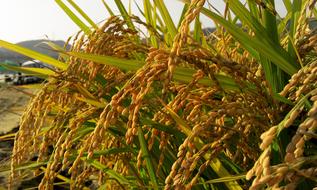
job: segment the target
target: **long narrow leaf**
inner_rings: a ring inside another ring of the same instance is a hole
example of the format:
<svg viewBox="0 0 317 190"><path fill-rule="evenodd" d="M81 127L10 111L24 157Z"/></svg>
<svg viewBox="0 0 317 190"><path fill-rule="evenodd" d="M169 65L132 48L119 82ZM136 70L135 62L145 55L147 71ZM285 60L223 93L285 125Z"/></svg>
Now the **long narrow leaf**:
<svg viewBox="0 0 317 190"><path fill-rule="evenodd" d="M133 30L135 30L135 26L134 26L132 21L126 9L121 1L122 0L114 0L122 16L127 23L128 27Z"/></svg>
<svg viewBox="0 0 317 190"><path fill-rule="evenodd" d="M123 70L128 71L134 71L134 72L141 68L144 64L144 62L142 61L126 59L113 57L112 56L98 55L84 53L78 52L61 52L64 54L77 57L83 59L93 61L100 64L104 64L117 67ZM195 72L196 72L194 69L181 67L177 67L173 76L174 80L186 83L192 81L192 77ZM238 91L240 90L239 86L235 83L233 79L228 76L222 75L223 74L218 74L217 73L216 78L222 87L226 90L231 90ZM206 77L199 81L199 83L209 86L211 86L215 84L213 81Z"/></svg>
<svg viewBox="0 0 317 190"><path fill-rule="evenodd" d="M78 97L75 98L81 101L85 102L96 107L101 108L105 108L106 106L107 105L103 103L95 100L93 99Z"/></svg>
<svg viewBox="0 0 317 190"><path fill-rule="evenodd" d="M135 71L143 66L143 62L135 60L131 60L113 57L114 56L97 55L84 53L76 52L63 52L66 54L77 57L82 59L89 60L102 64L104 64L114 66L119 68L123 70L131 71Z"/></svg>
<svg viewBox="0 0 317 190"><path fill-rule="evenodd" d="M10 50L21 54L32 58L43 62L51 65L60 69L65 70L67 69L67 64L59 61L53 58L43 54L37 52L11 43L1 40L0 41L0 46Z"/></svg>
<svg viewBox="0 0 317 190"><path fill-rule="evenodd" d="M149 0L143 0L144 8L144 12L147 24L151 26L154 26L155 19L153 18L152 17L152 8L151 4ZM149 30L150 34L151 43L153 47L158 48L158 44L156 39L155 36L151 30L150 31Z"/></svg>
<svg viewBox="0 0 317 190"><path fill-rule="evenodd" d="M98 169L105 172L107 174L111 177L115 178L117 180L122 184L129 184L129 180L127 179L122 175L113 170L109 169L107 169L107 167L99 162L99 161L92 159L87 159L84 157L83 156L82 160Z"/></svg>
<svg viewBox="0 0 317 190"><path fill-rule="evenodd" d="M283 0L284 5L287 11L287 12L291 12L292 8L292 4L290 0Z"/></svg>
<svg viewBox="0 0 317 190"><path fill-rule="evenodd" d="M55 75L55 72L51 70L47 69L39 68L25 67L9 66L11 65L1 64L0 62L0 66L7 68L9 70L17 71L19 72L35 75L40 75L45 76L46 79L48 76L52 76Z"/></svg>
<svg viewBox="0 0 317 190"><path fill-rule="evenodd" d="M72 5L75 10L88 22L93 28L97 29L98 27L86 13L72 0L67 0L68 3Z"/></svg>
<svg viewBox="0 0 317 190"><path fill-rule="evenodd" d="M233 181L241 179L245 179L245 175L238 175L236 176L224 177L216 179L209 180L203 183L210 184L217 183L221 183L226 182Z"/></svg>
<svg viewBox="0 0 317 190"><path fill-rule="evenodd" d="M72 10L61 0L55 0L55 1L62 9L71 19L86 35L89 35L91 32L90 28L76 16L76 14L72 12Z"/></svg>
<svg viewBox="0 0 317 190"><path fill-rule="evenodd" d="M250 13L243 5L240 1L228 1L230 7L233 11L240 19L242 22L247 24L255 33L257 38L265 41L275 47L276 47L278 53L288 60L291 60L291 56L287 54L287 53L280 45L279 40L279 36L277 30L276 18L272 11L268 9L264 9L262 18L264 25L264 27L261 25L259 15L254 15L257 13ZM284 85L284 74L275 64L271 62L270 57L260 55L261 64L263 65L265 76L271 87L274 92L278 92L282 90ZM267 2L270 3L270 7L274 8L274 1L270 0Z"/></svg>
<svg viewBox="0 0 317 190"><path fill-rule="evenodd" d="M158 183L156 177L155 171L153 165L153 163L148 150L146 141L145 140L143 132L141 127L139 125L138 130L138 136L141 148L143 158L144 158L146 162L146 166L152 183L154 189L157 190L158 190Z"/></svg>
<svg viewBox="0 0 317 190"><path fill-rule="evenodd" d="M202 30L201 25L200 18L198 15L195 20L194 29L193 38L194 38L196 42L201 43L202 38L203 34L202 36Z"/></svg>
<svg viewBox="0 0 317 190"><path fill-rule="evenodd" d="M181 15L177 26L177 29L179 29L184 18L187 11L189 7L189 5L188 4L184 4L184 7L183 7Z"/></svg>
<svg viewBox="0 0 317 190"><path fill-rule="evenodd" d="M272 49L272 51L275 51L275 55L269 55L271 56L266 55L264 55L275 63L275 64L284 70L281 66L279 62L283 60L284 65L283 66L292 68L295 72L299 68L292 56L281 47L278 40L278 36L276 26L275 16L268 10L265 10L265 14L264 18L266 19L267 25L269 25L268 30L261 25L259 21L250 14L250 13L243 5L240 1L234 1L230 0L229 3L231 10L239 17L242 22L247 24L255 33L256 35L256 39ZM278 61L275 61L271 58L275 58L273 57L277 56L282 60ZM292 74L294 73L290 73L288 74ZM275 28L274 26L275 23Z"/></svg>
<svg viewBox="0 0 317 190"><path fill-rule="evenodd" d="M160 12L164 22L168 30L169 35L171 35L171 40L172 38L173 40L177 33L177 30L169 12L163 0L154 0L155 5L156 5Z"/></svg>
<svg viewBox="0 0 317 190"><path fill-rule="evenodd" d="M250 46L267 57L269 57L276 65L287 73L291 75L297 72L298 68L293 65L295 64L291 64L289 60L284 56L285 50L278 48L274 45L260 39L253 37L250 36L237 26L227 21L223 18L207 9L203 8L202 11L203 14L212 19L220 24L244 46L246 47L250 47Z"/></svg>
<svg viewBox="0 0 317 190"><path fill-rule="evenodd" d="M109 12L110 16L114 16L114 14L110 7L109 6L106 2L105 0L102 0L102 2L107 10Z"/></svg>
<svg viewBox="0 0 317 190"><path fill-rule="evenodd" d="M191 136L192 134L192 132L186 122L181 119L175 112L161 101L164 106L168 111L168 112L171 116L176 122L179 126L181 128L182 132L186 134L186 136ZM230 173L226 169L218 158L213 158L210 164L211 167L218 176L222 178L223 177L231 177ZM226 185L228 189L237 190L242 190L242 189L239 184L235 181L229 181L224 184ZM199 149L203 147L204 144L203 143L199 138L200 137L196 137L194 141L195 146ZM207 153L203 156L206 160L210 160L211 155L208 153Z"/></svg>
<svg viewBox="0 0 317 190"><path fill-rule="evenodd" d="M293 0L292 9L291 13L292 13L291 19L289 23L290 28L289 30L289 34L292 40L293 39L294 39L296 32L297 27L299 18L300 17L300 13L302 4L302 0ZM295 54L295 51L290 41L289 40L288 47L288 51L293 57L297 56Z"/></svg>

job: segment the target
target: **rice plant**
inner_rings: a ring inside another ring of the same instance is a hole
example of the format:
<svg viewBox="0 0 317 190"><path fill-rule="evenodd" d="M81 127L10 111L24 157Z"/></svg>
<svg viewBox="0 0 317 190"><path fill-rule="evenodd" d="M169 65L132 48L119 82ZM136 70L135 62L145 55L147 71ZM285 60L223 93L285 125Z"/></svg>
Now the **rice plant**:
<svg viewBox="0 0 317 190"><path fill-rule="evenodd" d="M96 25L74 1L68 1L77 13L73 12L62 0L55 1L82 30L68 40L73 46L69 51L50 44L55 51L61 52L59 61L1 40L1 46L53 65L56 69L52 72L45 69L24 69L24 72L36 73L47 78L41 89L29 104L22 117L19 130L16 135L11 164L11 174L9 188L14 188L17 179L23 180L24 175L42 176L38 189L52 189L61 186L72 189L277 189L311 189L316 186L317 169L316 160L317 92L316 32L310 25L310 20L316 16L315 0L283 0L288 13L282 19L275 10L274 0L248 0L245 4L236 0L227 0L224 14L220 15L204 0L183 0L184 6L178 26L173 22L163 0L144 0L140 10L145 18L139 18L129 13L120 0L114 0L121 15L114 15L107 2L103 1L111 16L102 24ZM202 13L218 25L216 30L209 34L204 34L199 17ZM195 30L189 30L192 22ZM146 28L146 36L140 28ZM78 15L82 16L86 20L80 20Z"/></svg>

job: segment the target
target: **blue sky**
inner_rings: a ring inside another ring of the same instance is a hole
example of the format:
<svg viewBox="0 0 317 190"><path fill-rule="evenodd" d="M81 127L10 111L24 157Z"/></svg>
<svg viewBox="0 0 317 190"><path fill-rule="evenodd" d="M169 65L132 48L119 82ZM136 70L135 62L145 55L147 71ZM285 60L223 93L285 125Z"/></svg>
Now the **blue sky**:
<svg viewBox="0 0 317 190"><path fill-rule="evenodd" d="M52 40L65 40L70 36L76 33L79 29L67 16L53 0L0 0L0 39L12 42L16 42L33 39L42 39L47 37ZM100 0L74 0L95 22L99 22L110 16ZM182 10L182 4L177 0L165 0L165 2L172 15L173 18L176 22ZM223 10L223 0L210 0L211 3L221 11ZM276 0L277 10L283 15L284 11L282 0ZM213 26L213 23L208 19L202 17L202 22L205 27ZM115 13L118 13L115 8L115 4L113 0L106 0L111 7L115 9ZM140 16L137 10L136 6L132 5L132 12ZM130 1L131 0L121 0L127 7ZM142 6L142 0L134 0L139 4ZM133 0L131 1L133 5Z"/></svg>

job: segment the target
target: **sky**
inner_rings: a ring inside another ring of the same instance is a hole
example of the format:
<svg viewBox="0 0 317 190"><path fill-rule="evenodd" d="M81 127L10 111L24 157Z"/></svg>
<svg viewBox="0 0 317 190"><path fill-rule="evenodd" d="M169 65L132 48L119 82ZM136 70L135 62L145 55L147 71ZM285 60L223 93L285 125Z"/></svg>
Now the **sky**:
<svg viewBox="0 0 317 190"><path fill-rule="evenodd" d="M55 2L54 0L0 0L0 39L14 43L27 40L38 39L65 40L70 36L75 34L79 29L68 17L63 11ZM92 19L93 21L98 22L102 21L109 17L109 15L101 0L74 0ZM181 13L182 9L182 4L177 0L164 0L175 22ZM223 11L224 4L222 0L209 0L215 7L221 11ZM282 0L276 0L277 10L283 15L285 11L283 5ZM204 27L208 27L213 26L212 21L202 16L202 22ZM114 9L115 14L120 14L115 8L115 4L113 0L105 0L109 5L110 7ZM137 7L133 4L131 8L133 13L138 13L135 15L140 16ZM131 0L121 0L128 8L129 1ZM143 7L142 0L134 0L139 4Z"/></svg>

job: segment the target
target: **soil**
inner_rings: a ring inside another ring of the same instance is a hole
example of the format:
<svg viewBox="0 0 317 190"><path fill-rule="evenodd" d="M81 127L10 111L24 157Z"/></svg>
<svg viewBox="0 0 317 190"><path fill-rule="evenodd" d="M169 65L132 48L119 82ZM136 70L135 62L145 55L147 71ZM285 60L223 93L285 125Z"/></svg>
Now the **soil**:
<svg viewBox="0 0 317 190"><path fill-rule="evenodd" d="M26 94L27 93L31 94L32 90L28 89L24 89L25 93L22 92L20 88L4 84L0 84L0 133L7 133L17 126L19 122L19 120L25 108L25 107L30 99L30 95Z"/></svg>
<svg viewBox="0 0 317 190"><path fill-rule="evenodd" d="M0 83L0 190L6 189L6 185L7 177L9 173L8 171L13 145L13 137L7 139L5 135L8 135L17 132L20 118L24 110L32 95L36 91L28 89L23 89L19 87L10 85L4 83Z"/></svg>

